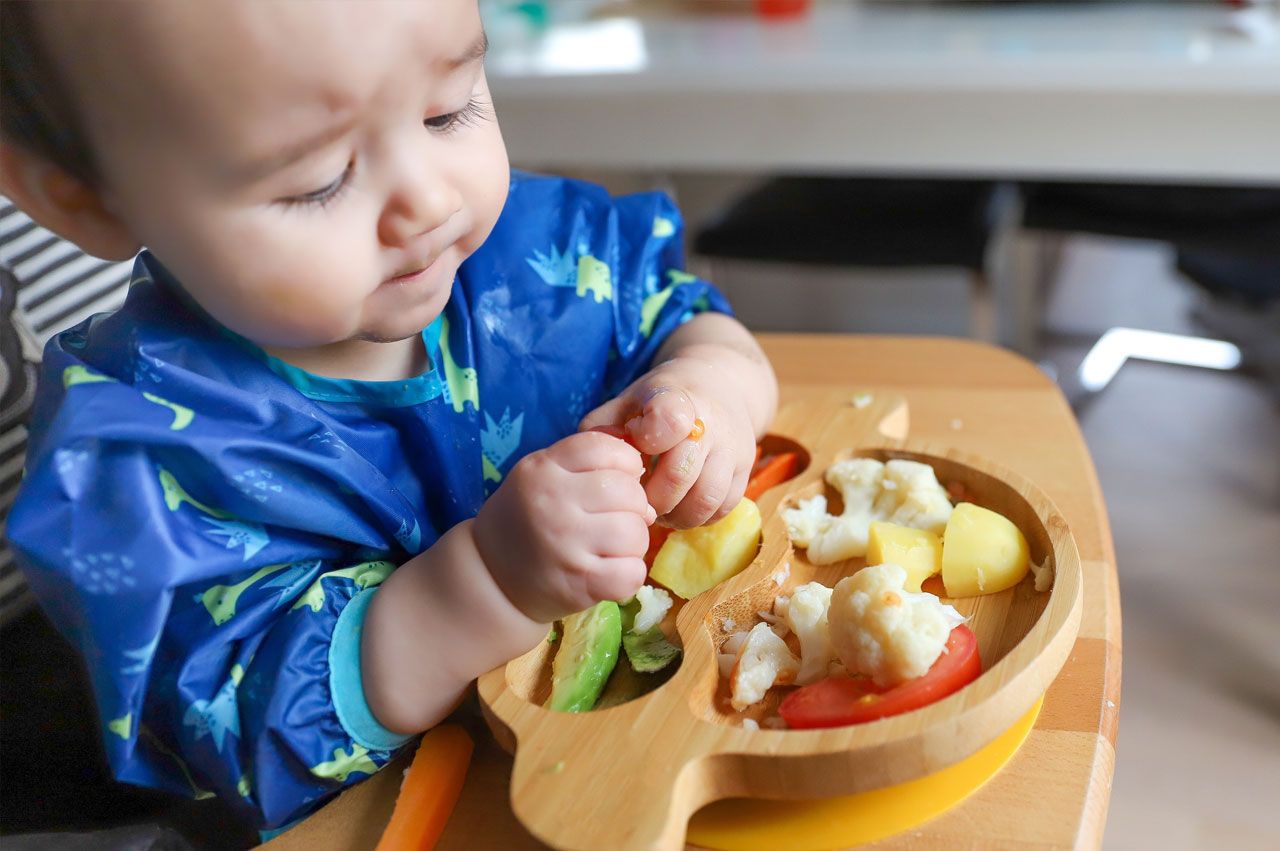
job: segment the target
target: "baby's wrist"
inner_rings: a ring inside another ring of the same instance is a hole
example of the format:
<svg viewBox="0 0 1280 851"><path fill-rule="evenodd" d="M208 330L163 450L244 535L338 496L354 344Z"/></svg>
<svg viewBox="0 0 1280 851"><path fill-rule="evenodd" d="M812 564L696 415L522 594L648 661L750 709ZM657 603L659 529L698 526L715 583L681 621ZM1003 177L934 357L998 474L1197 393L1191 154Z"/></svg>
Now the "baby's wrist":
<svg viewBox="0 0 1280 851"><path fill-rule="evenodd" d="M378 722L395 733L417 733L435 724L450 711L467 686L478 676L528 650L545 636L547 627L523 616L491 578L474 544L471 520L450 529L433 547L401 566L382 584L369 609L362 640L363 683L366 701Z"/></svg>

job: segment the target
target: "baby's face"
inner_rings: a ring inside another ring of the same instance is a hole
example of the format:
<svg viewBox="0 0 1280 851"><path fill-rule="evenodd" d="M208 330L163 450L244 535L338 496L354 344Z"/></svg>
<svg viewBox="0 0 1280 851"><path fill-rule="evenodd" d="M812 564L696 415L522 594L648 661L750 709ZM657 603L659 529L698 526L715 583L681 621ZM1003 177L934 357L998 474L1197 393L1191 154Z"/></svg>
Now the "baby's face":
<svg viewBox="0 0 1280 851"><path fill-rule="evenodd" d="M396 340L415 335L442 311L459 264L487 238L505 201L509 167L482 68L483 34L475 0L408 2L241 2L150 2L56 6L49 12L50 49L68 71L69 85L103 176L102 193L107 204L169 268L203 307L226 326L265 347L314 347L349 339Z"/></svg>

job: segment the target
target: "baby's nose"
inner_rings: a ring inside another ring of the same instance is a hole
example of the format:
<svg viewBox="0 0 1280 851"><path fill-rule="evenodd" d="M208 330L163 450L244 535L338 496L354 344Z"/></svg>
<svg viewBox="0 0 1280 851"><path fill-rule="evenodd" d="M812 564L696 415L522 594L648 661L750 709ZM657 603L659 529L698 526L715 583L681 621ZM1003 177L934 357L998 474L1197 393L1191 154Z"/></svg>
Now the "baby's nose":
<svg viewBox="0 0 1280 851"><path fill-rule="evenodd" d="M452 183L428 167L421 166L407 171L393 188L379 222L379 239L383 244L393 246L403 245L439 227L462 207L462 197Z"/></svg>

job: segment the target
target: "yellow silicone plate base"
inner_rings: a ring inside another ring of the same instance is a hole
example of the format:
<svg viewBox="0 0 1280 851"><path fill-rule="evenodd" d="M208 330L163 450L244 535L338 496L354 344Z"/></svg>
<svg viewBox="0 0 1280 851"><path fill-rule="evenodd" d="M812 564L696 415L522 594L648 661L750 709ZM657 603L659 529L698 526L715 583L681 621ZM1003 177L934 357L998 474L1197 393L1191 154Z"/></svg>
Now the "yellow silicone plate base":
<svg viewBox="0 0 1280 851"><path fill-rule="evenodd" d="M731 799L714 803L697 812L688 825L687 840L691 845L723 851L824 851L872 842L915 827L957 805L979 789L1010 760L1028 736L1043 704L1042 697L1022 719L984 748L946 769L902 784L841 797L804 801L775 801L748 799Z"/></svg>

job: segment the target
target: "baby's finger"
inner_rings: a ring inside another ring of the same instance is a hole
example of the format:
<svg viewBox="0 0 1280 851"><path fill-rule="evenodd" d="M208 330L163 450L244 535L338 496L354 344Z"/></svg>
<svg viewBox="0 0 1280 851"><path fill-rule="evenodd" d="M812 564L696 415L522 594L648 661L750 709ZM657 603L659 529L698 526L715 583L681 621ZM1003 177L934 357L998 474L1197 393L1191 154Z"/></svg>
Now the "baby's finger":
<svg viewBox="0 0 1280 851"><path fill-rule="evenodd" d="M597 556L606 558L617 557L642 557L647 551L649 544L648 527L640 517L631 512L615 512L610 514L594 515L592 521L581 542L584 547Z"/></svg>
<svg viewBox="0 0 1280 851"><path fill-rule="evenodd" d="M645 470L643 458L634 448L618 438L598 432L580 432L562 439L545 450L549 458L567 471L577 473L608 469L617 470L639 479Z"/></svg>
<svg viewBox="0 0 1280 851"><path fill-rule="evenodd" d="M689 528L706 524L726 504L733 481L734 463L729 453L722 451L712 451L706 460L696 481L678 505L666 515L665 522L677 528Z"/></svg>
<svg viewBox="0 0 1280 851"><path fill-rule="evenodd" d="M588 590L593 600L610 600L621 601L631 598L644 582L647 575L647 568L642 558L632 557L600 558L598 569L589 577Z"/></svg>
<svg viewBox="0 0 1280 851"><path fill-rule="evenodd" d="M721 519L731 512L743 499L751 471L749 467L745 467L738 470L733 476L726 499L719 509L712 516L708 522L713 523Z"/></svg>
<svg viewBox="0 0 1280 851"><path fill-rule="evenodd" d="M694 430L697 413L690 397L681 389L664 385L649 389L640 401L640 412L625 423L625 427L638 449L648 455L657 455L667 452L689 437Z"/></svg>
<svg viewBox="0 0 1280 851"><path fill-rule="evenodd" d="M656 513L648 501L647 496L637 477L628 472L617 470L601 470L596 472L578 474L573 477L569 498L575 499L584 512L594 514L625 512L638 516L648 525L656 520Z"/></svg>
<svg viewBox="0 0 1280 851"><path fill-rule="evenodd" d="M645 486L649 501L660 517L671 511L680 503L701 474L705 460L706 444L697 441L685 440L660 457L651 476Z"/></svg>
<svg viewBox="0 0 1280 851"><path fill-rule="evenodd" d="M579 430L584 431L603 426L621 426L627 417L629 408L634 408L634 402L627 398L627 393L602 404L584 416L579 424Z"/></svg>

